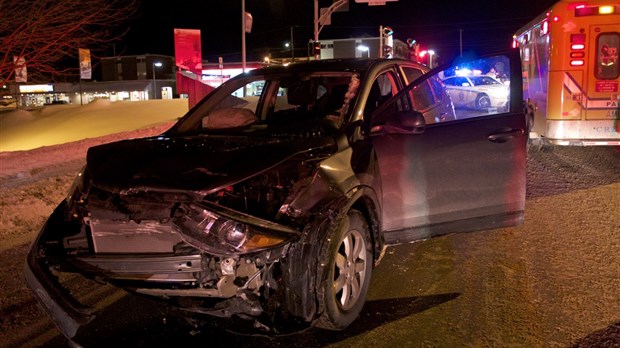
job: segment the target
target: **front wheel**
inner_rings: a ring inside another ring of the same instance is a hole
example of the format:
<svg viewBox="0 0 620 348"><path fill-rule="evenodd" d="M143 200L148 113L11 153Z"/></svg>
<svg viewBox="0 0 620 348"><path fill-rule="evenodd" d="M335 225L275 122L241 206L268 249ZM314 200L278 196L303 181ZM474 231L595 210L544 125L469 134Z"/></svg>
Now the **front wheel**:
<svg viewBox="0 0 620 348"><path fill-rule="evenodd" d="M491 107L491 101L489 96L485 94L479 94L476 98L475 105L477 109L481 110L485 110Z"/></svg>
<svg viewBox="0 0 620 348"><path fill-rule="evenodd" d="M326 260L324 275L319 284L319 294L323 294L319 300L324 311L317 321L317 326L328 329L339 330L346 328L357 318L364 304L370 281L373 262L372 255L372 246L368 224L362 213L356 210L350 210L346 216L342 218L337 228L331 230L327 237L327 245L323 248L320 260Z"/></svg>

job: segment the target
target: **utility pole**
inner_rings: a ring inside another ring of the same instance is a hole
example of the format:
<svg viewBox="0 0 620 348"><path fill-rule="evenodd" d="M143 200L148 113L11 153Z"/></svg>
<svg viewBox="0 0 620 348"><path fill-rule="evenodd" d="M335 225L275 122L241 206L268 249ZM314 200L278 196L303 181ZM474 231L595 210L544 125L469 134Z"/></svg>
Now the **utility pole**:
<svg viewBox="0 0 620 348"><path fill-rule="evenodd" d="M328 8L326 8L322 15L319 16L319 5L318 0L314 0L314 42L319 41L319 34L321 30L330 20L332 13L340 9L344 6L347 5L349 0L335 0L332 5Z"/></svg>
<svg viewBox="0 0 620 348"><path fill-rule="evenodd" d="M318 0L314 0L314 40L315 42L319 40L319 30L320 32L319 25L319 7Z"/></svg>
<svg viewBox="0 0 620 348"><path fill-rule="evenodd" d="M246 67L246 41L245 43L246 35L246 23L245 4L245 0L241 0L242 4L241 16L242 24L242 56L242 72L245 73ZM319 0L314 0L317 1Z"/></svg>
<svg viewBox="0 0 620 348"><path fill-rule="evenodd" d="M379 28L379 36L380 40L379 41L379 58L383 58L384 54L384 44L385 46L384 40L385 42L383 28L382 24Z"/></svg>

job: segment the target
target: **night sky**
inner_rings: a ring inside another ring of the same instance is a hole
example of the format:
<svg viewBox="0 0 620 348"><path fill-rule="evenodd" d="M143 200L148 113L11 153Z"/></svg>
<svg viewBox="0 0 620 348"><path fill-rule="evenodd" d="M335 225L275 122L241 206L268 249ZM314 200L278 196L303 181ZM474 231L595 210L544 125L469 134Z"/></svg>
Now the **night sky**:
<svg viewBox="0 0 620 348"><path fill-rule="evenodd" d="M500 0L457 1L439 0L430 1L414 0L402 0L387 3L383 6L370 6L350 0L349 11L336 13L332 17L332 25L324 27L320 34L320 39L334 39L367 36L378 36L380 25L393 27L395 38L404 41L408 38L415 38L425 49L434 49L444 61L459 55L459 29L462 29L463 52L480 54L510 47L512 33L554 4L556 0L542 0L523 2ZM173 28L201 29L203 59L216 63L218 55L228 62L239 62L241 58L241 0L188 0L161 3L150 0L142 0L139 14L130 24L130 31L123 41L115 45L116 55L135 54L153 54L174 55ZM268 51L275 55L283 52L284 43L290 41L292 28L297 55L306 55L308 41L313 38L313 0L245 0L246 11L253 15L253 31L246 36L246 52L248 61L260 60ZM320 0L319 7L329 7L331 0Z"/></svg>

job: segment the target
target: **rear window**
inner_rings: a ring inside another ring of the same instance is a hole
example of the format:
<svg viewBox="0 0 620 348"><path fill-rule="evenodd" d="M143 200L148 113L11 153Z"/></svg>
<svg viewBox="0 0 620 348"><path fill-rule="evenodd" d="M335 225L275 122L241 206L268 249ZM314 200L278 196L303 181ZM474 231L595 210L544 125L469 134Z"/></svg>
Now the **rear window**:
<svg viewBox="0 0 620 348"><path fill-rule="evenodd" d="M597 79L605 80L608 79L614 79L618 78L620 74L620 70L618 62L618 54L620 50L620 33L601 33L597 39L597 43L595 75Z"/></svg>

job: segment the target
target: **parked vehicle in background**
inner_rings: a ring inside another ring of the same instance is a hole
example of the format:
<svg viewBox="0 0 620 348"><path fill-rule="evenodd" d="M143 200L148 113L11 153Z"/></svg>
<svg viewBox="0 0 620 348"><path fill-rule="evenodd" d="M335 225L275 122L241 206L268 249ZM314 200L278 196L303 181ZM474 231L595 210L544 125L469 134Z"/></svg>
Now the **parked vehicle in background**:
<svg viewBox="0 0 620 348"><path fill-rule="evenodd" d="M0 110L9 109L16 109L17 107L17 103L16 99L12 96L8 95L4 95L0 94Z"/></svg>
<svg viewBox="0 0 620 348"><path fill-rule="evenodd" d="M493 77L485 75L470 75L468 76L453 76L445 78L443 82L446 86L448 92L456 108L463 107L481 110L487 110L490 108L497 108L502 109L507 107L508 100L510 92L509 87Z"/></svg>
<svg viewBox="0 0 620 348"><path fill-rule="evenodd" d="M60 274L71 272L99 279L134 293L165 300L199 316L244 318L253 327L275 332L282 321L339 330L348 327L362 311L374 266L378 264L387 246L453 233L509 226L522 223L525 198L526 125L522 104L519 52L511 51L502 55L511 71L511 105L501 112L494 110L461 120L437 74L429 75L423 65L397 59L317 61L259 69L232 78L208 95L169 130L159 136L116 142L89 148L86 164L65 200L56 207L31 248L25 268L27 283L64 335L79 343L80 332L95 314L66 292Z"/></svg>
<svg viewBox="0 0 620 348"><path fill-rule="evenodd" d="M531 139L541 145L620 145L620 67L618 56L620 49L620 6L616 0L596 0L574 1L564 0L558 2L515 33L513 45L521 51L525 99L529 100Z"/></svg>

